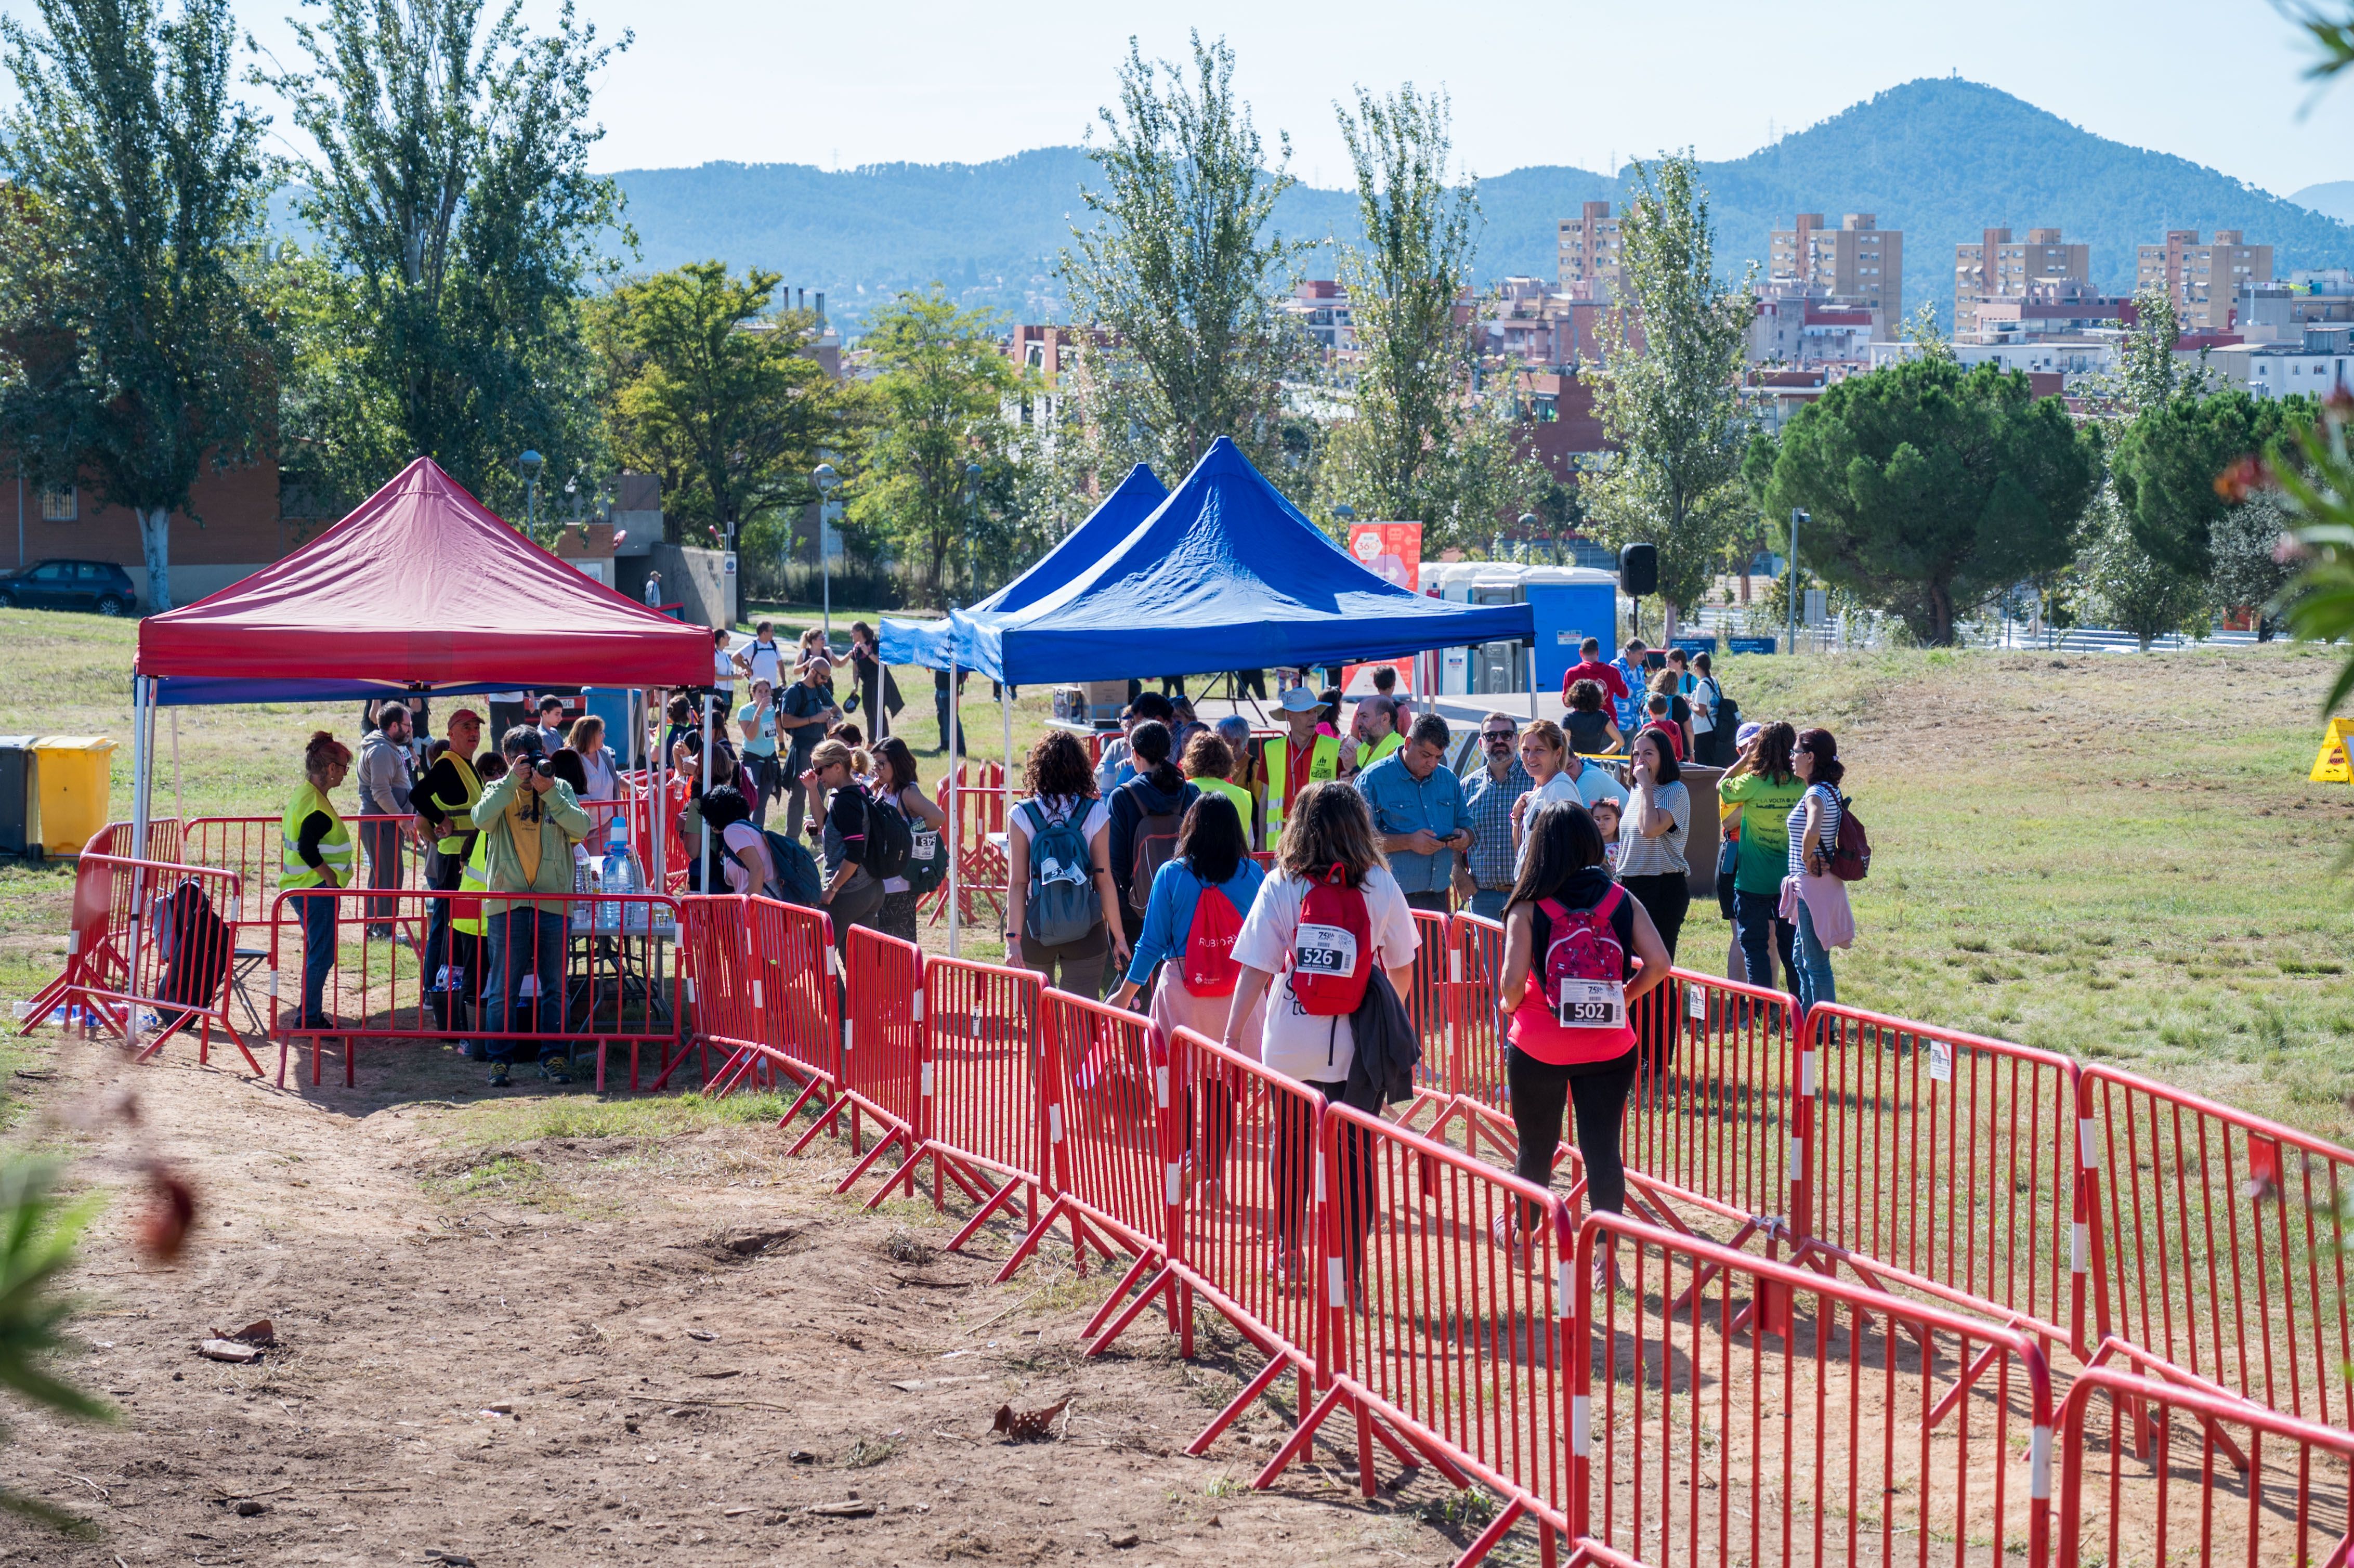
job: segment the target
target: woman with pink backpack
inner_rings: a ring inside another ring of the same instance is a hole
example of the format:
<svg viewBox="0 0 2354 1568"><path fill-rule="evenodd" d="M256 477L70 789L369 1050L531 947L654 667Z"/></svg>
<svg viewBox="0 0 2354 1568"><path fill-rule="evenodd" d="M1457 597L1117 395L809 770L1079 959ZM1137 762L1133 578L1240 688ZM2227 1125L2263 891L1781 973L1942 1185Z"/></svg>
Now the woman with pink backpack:
<svg viewBox="0 0 2354 1568"><path fill-rule="evenodd" d="M1638 1060L1632 1004L1668 978L1670 959L1647 911L1612 879L1601 834L1584 807L1561 801L1541 808L1526 833L1524 858L1504 915L1505 951L1497 1004L1509 1017L1506 1075L1518 1141L1515 1173L1540 1187L1548 1186L1567 1107L1574 1107L1590 1205L1596 1212L1623 1213L1625 1183L1620 1132ZM1596 1259L1596 1287L1609 1279L1607 1261Z"/></svg>

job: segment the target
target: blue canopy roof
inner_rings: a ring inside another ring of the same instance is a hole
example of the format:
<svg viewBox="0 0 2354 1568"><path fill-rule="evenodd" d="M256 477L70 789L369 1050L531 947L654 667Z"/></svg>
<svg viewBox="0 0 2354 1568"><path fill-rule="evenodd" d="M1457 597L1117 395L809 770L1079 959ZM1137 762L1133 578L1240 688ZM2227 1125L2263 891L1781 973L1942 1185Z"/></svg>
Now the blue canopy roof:
<svg viewBox="0 0 2354 1568"><path fill-rule="evenodd" d="M970 608L976 611L1010 611L1025 608L1078 576L1113 549L1165 499L1168 492L1146 464L1139 463L1083 522L1027 571ZM883 662L948 669L949 620L917 621L884 619L878 639ZM972 651L969 643L959 654L960 666L969 668Z"/></svg>
<svg viewBox="0 0 2354 1568"><path fill-rule="evenodd" d="M1178 489L1109 552L1077 577L1020 609L956 611L959 666L1017 685L1358 662L1445 647L1533 638L1533 617L1528 605L1468 606L1426 597L1389 583L1351 558L1261 476L1231 441L1221 437Z"/></svg>

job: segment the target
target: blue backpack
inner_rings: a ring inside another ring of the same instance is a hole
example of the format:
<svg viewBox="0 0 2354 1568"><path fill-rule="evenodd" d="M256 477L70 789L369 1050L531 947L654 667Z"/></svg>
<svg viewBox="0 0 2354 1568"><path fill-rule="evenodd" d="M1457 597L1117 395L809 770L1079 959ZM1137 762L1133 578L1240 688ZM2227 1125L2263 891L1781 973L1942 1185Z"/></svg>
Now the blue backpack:
<svg viewBox="0 0 2354 1568"><path fill-rule="evenodd" d="M1042 946L1058 946L1085 939L1102 921L1101 905L1094 879L1090 847L1072 817L1050 822L1034 801L1023 804L1031 828L1023 933L1028 939Z"/></svg>

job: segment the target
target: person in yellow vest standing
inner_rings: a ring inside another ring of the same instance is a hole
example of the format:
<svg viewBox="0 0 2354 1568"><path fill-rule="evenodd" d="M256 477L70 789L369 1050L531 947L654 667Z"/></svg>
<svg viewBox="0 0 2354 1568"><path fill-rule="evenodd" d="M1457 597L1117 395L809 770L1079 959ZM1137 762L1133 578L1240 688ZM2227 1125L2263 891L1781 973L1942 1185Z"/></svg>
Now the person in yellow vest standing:
<svg viewBox="0 0 2354 1568"><path fill-rule="evenodd" d="M304 777L281 817L281 891L325 890L293 901L303 937L303 972L302 1007L296 1028L313 1030L331 1027L324 1007L323 989L336 955L337 901L331 893L351 884L354 863L352 838L328 794L345 780L352 752L323 730L313 734L304 753Z"/></svg>
<svg viewBox="0 0 2354 1568"><path fill-rule="evenodd" d="M477 835L470 815L482 790L473 762L482 742L482 720L475 711L462 706L451 715L448 725L449 747L416 782L409 800L430 849L427 861L427 887L443 895L456 891ZM466 1028L466 997L475 994L451 955L451 900L445 896L430 900L426 947L421 961L427 993L440 1029Z"/></svg>
<svg viewBox="0 0 2354 1568"><path fill-rule="evenodd" d="M1323 706L1314 693L1302 685L1286 690L1279 704L1287 733L1266 741L1262 748L1266 768L1265 844L1271 846L1280 840L1292 800L1308 783L1338 781L1345 770L1353 770L1355 747L1352 740L1319 730L1318 720Z"/></svg>
<svg viewBox="0 0 2354 1568"><path fill-rule="evenodd" d="M509 1065L520 1043L535 1043L541 1076L559 1084L570 1082L568 1050L563 1036L567 904L574 887L574 845L589 834L594 825L567 784L554 775L536 730L526 724L509 728L500 743L509 770L473 807L471 819L485 839L489 895L482 900L486 974L483 1009L493 1087L509 1084ZM519 1014L515 1001L527 982L535 1005L531 1014Z"/></svg>
<svg viewBox="0 0 2354 1568"><path fill-rule="evenodd" d="M456 1004L461 1007L482 1007L482 978L488 971L482 956L485 923L481 896L489 889L486 835L475 832L472 850L465 861L456 891L459 896L451 901L448 960L453 973L463 977ZM495 752L485 752L478 760L476 770L485 788L504 777L505 760ZM458 1054L471 1057L482 1054L487 1048L468 1038L459 1041Z"/></svg>
<svg viewBox="0 0 2354 1568"><path fill-rule="evenodd" d="M1398 726L1400 705L1397 698L1377 694L1363 703L1368 745L1360 752L1359 770L1368 768L1401 749L1404 743Z"/></svg>

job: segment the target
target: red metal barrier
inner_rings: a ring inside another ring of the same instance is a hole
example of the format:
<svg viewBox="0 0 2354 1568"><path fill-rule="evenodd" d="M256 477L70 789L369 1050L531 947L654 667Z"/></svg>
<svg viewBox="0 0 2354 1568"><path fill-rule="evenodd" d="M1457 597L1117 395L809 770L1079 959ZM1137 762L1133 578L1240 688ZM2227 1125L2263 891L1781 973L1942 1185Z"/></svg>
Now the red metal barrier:
<svg viewBox="0 0 2354 1568"><path fill-rule="evenodd" d="M595 1086L604 1088L610 1046L630 1045L633 1089L639 1050L649 1044L674 1049L682 1033L676 976L677 901L654 894L543 895L530 901L562 916L560 974L538 974L535 955L520 953L507 965L523 1001L510 1000L509 1023L519 1008L527 1020L536 1014L531 1001L546 984L562 988L557 1036L535 1027L490 1030L487 1004L465 1020L466 1002L486 1003L500 977L488 974L487 945L455 1012L439 1008L412 952L405 946L361 940L369 902L395 901L395 925L423 930L433 902L450 902L453 919L497 919L485 897L438 892L349 887L281 891L269 912L270 994L287 999L292 1011L279 1024L281 1083L292 1051L305 1042L312 1048L313 1083L320 1082L327 1041L344 1042L346 1085L354 1083L359 1041L408 1039L535 1042L560 1038L567 1048L591 1041L596 1048ZM334 903L334 955L323 989L323 1025L307 1026L301 1016L302 935L297 903L323 899Z"/></svg>
<svg viewBox="0 0 2354 1568"><path fill-rule="evenodd" d="M1150 1269L1165 1269L1172 1203L1182 1181L1201 1177L1170 1150L1167 1111L1171 1083L1166 1053L1154 1045L1146 1018L1049 988L1041 993L1039 1019L1041 1091L1046 1125L1050 1199L996 1277L1010 1279L1060 1218L1069 1224L1075 1257L1083 1271L1089 1245L1114 1259L1102 1238L1108 1236L1134 1259L1127 1275L1081 1333L1099 1354L1152 1296L1167 1296L1172 1325L1178 1314L1170 1282L1160 1276L1125 1309L1129 1292ZM980 1224L986 1208L958 1233L960 1243ZM1119 1323L1097 1340L1105 1321L1118 1314Z"/></svg>
<svg viewBox="0 0 2354 1568"><path fill-rule="evenodd" d="M1190 1030L1179 1029L1168 1044L1170 1087L1164 1149L1193 1160L1193 1179L1181 1183L1169 1236L1169 1266L1182 1291L1182 1332L1191 1342L1191 1303L1197 1298L1225 1317L1265 1358L1266 1365L1191 1444L1187 1452L1201 1455L1288 1369L1299 1378L1298 1412L1308 1409L1326 1320L1315 1287L1321 1277L1321 1231L1313 1210L1318 1140L1326 1107L1322 1096Z"/></svg>
<svg viewBox="0 0 2354 1568"><path fill-rule="evenodd" d="M970 927L978 920L977 902L986 900L1002 918L1010 872L1010 853L989 843L990 834L1005 832L1009 803L1003 767L990 762L974 766L960 762L958 768L954 819L947 824L957 872L956 882L960 921ZM945 881L931 897L931 920L935 925L945 916L949 885ZM945 813L950 805L949 780L944 778L935 790L936 802Z"/></svg>
<svg viewBox="0 0 2354 1568"><path fill-rule="evenodd" d="M2055 1054L1826 1003L1809 1012L1792 1137L1810 1156L1795 1163L1790 1213L1802 1240L1800 1258L1835 1261L1874 1287L1918 1289L1963 1307L1981 1307L2041 1335L2085 1354L2073 1327L2072 1272L2084 1268L2088 1238L2069 1129L2076 1099L2076 1065Z"/></svg>
<svg viewBox="0 0 2354 1568"><path fill-rule="evenodd" d="M1455 1102L1447 1118L1428 1129L1431 1136L1445 1141L1447 1122L1463 1122L1466 1151L1477 1154L1482 1134L1509 1158L1517 1142L1509 1113L1505 1065L1505 1017L1496 1007L1497 984L1503 968L1504 935L1500 923L1465 913L1451 917L1445 1004L1447 1036L1447 1082Z"/></svg>
<svg viewBox="0 0 2354 1568"><path fill-rule="evenodd" d="M277 816L202 817L186 822L182 854L188 863L217 867L238 874L243 892L239 908L230 918L240 927L267 925L280 890L284 851L281 820ZM405 814L350 815L343 819L355 847L355 886L364 892L371 880L372 826L393 825L405 832L415 818ZM425 890L424 851L403 838L399 888ZM422 941L422 927L410 934Z"/></svg>
<svg viewBox="0 0 2354 1568"><path fill-rule="evenodd" d="M1254 1482L1265 1487L1306 1449L1318 1427L1343 1406L1354 1413L1361 1489L1374 1497L1373 1446L1380 1442L1412 1468L1426 1458L1459 1489L1477 1483L1497 1490L1506 1504L1460 1559L1468 1565L1486 1555L1522 1515L1534 1514L1547 1555L1572 1519L1566 1343L1575 1298L1564 1267L1572 1235L1561 1198L1474 1159L1343 1105L1327 1107L1320 1137L1324 1307L1329 1314L1319 1401Z"/></svg>
<svg viewBox="0 0 2354 1568"><path fill-rule="evenodd" d="M84 852L78 858L67 972L36 997L24 1033L39 1024L55 1007L87 1007L94 1024L138 1047L138 1060L146 1061L183 1031L197 1037L200 1061L208 1062L212 1031L218 1026L259 1075L263 1071L228 1014L236 978L233 928L220 914L239 899L237 877L216 869Z"/></svg>
<svg viewBox="0 0 2354 1568"><path fill-rule="evenodd" d="M2315 1564L2340 1568L2354 1558L2354 1534L2349 1534L2349 1481L2354 1479L2354 1432L2315 1424L2198 1390L2164 1385L2110 1366L2094 1366L2079 1374L2062 1406L2058 1436L2062 1467L2056 1548L2058 1568L2176 1562ZM2087 1516L2087 1478L2098 1485L2105 1470L2106 1488ZM2109 1413L2105 1436L2091 1417L2104 1405Z"/></svg>
<svg viewBox="0 0 2354 1568"><path fill-rule="evenodd" d="M1802 1166L1804 1151L1790 1119L1798 1085L1797 1003L1787 995L1680 969L1630 1008L1640 1054L1622 1139L1629 1205L1644 1216L1680 1232L1690 1228L1681 1209L1731 1223L1734 1229L1714 1238L1736 1247L1762 1234L1770 1243L1787 1235L1790 1178Z"/></svg>
<svg viewBox="0 0 2354 1568"><path fill-rule="evenodd" d="M2354 1223L2354 1154L2284 1126L2124 1071L2094 1064L2079 1073L2080 1170L2091 1226L2092 1328L2077 1314L2080 1344L2115 1336L2171 1364L2169 1377L2332 1426L2354 1420L2354 1327L2349 1327L2347 1253Z"/></svg>
<svg viewBox="0 0 2354 1568"><path fill-rule="evenodd" d="M1581 1306L1571 1352L1574 1531L1651 1563L1892 1563L1899 1561L2043 1564L2049 1546L2052 1392L2047 1367L2031 1335L1609 1214L1592 1214L1579 1230L1575 1260ZM1584 1289L1598 1261L1616 1270L1618 1287L1604 1293Z"/></svg>
<svg viewBox="0 0 2354 1568"><path fill-rule="evenodd" d="M1416 1098L1399 1118L1410 1125L1428 1118L1428 1130L1441 1139L1454 1104L1453 1064L1456 1034L1456 978L1462 963L1448 916L1427 911L1412 911L1417 942L1409 992L1401 999L1423 1051L1415 1073Z"/></svg>
<svg viewBox="0 0 2354 1568"><path fill-rule="evenodd" d="M924 970L928 1077L925 1143L933 1159L935 1205L942 1202L942 1177L959 1186L981 1207L949 1241L949 1249L960 1248L998 1209L1020 1196L1025 1229L1039 1216L1038 1189L1053 1181L1044 1164L1047 1113L1039 1061L1041 977L1034 971L947 959L927 959Z"/></svg>
<svg viewBox="0 0 2354 1568"><path fill-rule="evenodd" d="M840 1086L839 998L830 919L826 913L741 895L693 895L682 899L684 988L689 1000L690 1033L698 1048L716 1047L727 1053L716 1074L705 1072L705 1093L718 1097L747 1082L768 1083L779 1070L793 1080L800 1092L783 1118L787 1124L822 1090L829 1104ZM668 1070L650 1086L664 1087Z"/></svg>
<svg viewBox="0 0 2354 1568"><path fill-rule="evenodd" d="M144 854L136 854L131 846L134 823L127 821L109 822L85 844L80 853L106 855L120 858L143 858L154 863L186 863L182 823L178 818L152 818L149 822Z"/></svg>
<svg viewBox="0 0 2354 1568"><path fill-rule="evenodd" d="M872 1117L884 1130L880 1140L858 1160L834 1191L846 1193L885 1150L897 1146L909 1181L927 1134L930 1070L926 1023L925 955L914 945L864 927L854 927L848 936L840 1087L842 1102L851 1107L854 1152L861 1142L861 1117ZM808 1128L788 1151L797 1154L814 1139L823 1122Z"/></svg>

